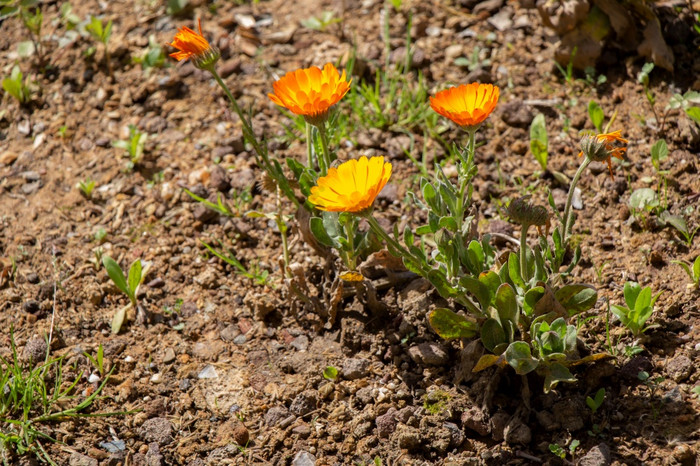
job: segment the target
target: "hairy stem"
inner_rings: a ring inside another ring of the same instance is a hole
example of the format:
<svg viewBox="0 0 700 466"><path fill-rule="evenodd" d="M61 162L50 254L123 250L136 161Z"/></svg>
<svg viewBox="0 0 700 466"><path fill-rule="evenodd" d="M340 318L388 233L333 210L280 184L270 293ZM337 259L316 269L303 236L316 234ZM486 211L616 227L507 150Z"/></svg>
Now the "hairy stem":
<svg viewBox="0 0 700 466"><path fill-rule="evenodd" d="M564 222L562 231L560 231L563 245L566 247L573 225L573 215L571 211L573 196L577 185L583 172L591 162L591 158L586 157L580 166L571 182L567 198L563 219Z"/></svg>

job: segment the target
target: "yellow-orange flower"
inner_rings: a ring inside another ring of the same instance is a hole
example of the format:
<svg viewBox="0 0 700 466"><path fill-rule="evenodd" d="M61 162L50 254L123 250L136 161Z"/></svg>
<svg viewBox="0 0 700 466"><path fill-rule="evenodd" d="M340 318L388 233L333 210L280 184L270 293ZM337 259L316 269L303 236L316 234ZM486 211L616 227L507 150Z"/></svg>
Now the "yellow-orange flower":
<svg viewBox="0 0 700 466"><path fill-rule="evenodd" d="M581 142L582 151L579 153L579 157L585 155L592 160L600 162L606 162L608 166L611 178L614 178L612 168L611 156L623 160L623 155L627 149L626 145L629 141L621 137L621 129L613 132L601 134L594 136L584 136Z"/></svg>
<svg viewBox="0 0 700 466"><path fill-rule="evenodd" d="M391 163L384 161L384 157L380 156L369 158L364 156L357 159L353 159L343 163L336 168L330 168L327 175L317 180L317 186L311 187L311 194L308 199L310 203L314 204L319 210L337 212L346 212L359 213L371 207L375 199L387 183L391 175L392 167Z"/></svg>
<svg viewBox="0 0 700 466"><path fill-rule="evenodd" d="M434 111L443 116L450 119L458 125L465 128L472 128L483 122L495 108L499 97L499 87L490 84L471 83L449 88L439 92L434 97L430 97L430 104Z"/></svg>
<svg viewBox="0 0 700 466"><path fill-rule="evenodd" d="M329 109L338 102L349 90L351 81L347 81L345 70L341 76L333 64L327 63L322 70L316 66L305 69L299 69L286 74L273 84L274 93L268 93L269 98L276 104L285 107L293 113L299 115L303 115L307 122L318 126L326 120Z"/></svg>
<svg viewBox="0 0 700 466"><path fill-rule="evenodd" d="M204 65L213 64L220 57L220 53L215 48L211 46L202 33L201 24L201 19L198 23L199 33L187 27L183 27L179 29L170 45L179 50L169 55L179 61L192 59L194 64L200 68Z"/></svg>

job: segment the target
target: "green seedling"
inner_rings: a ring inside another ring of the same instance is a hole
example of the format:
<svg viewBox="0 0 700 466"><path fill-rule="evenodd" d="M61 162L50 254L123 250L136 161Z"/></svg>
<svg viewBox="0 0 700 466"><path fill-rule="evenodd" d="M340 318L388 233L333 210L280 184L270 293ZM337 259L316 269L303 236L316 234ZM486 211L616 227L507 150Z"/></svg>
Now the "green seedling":
<svg viewBox="0 0 700 466"><path fill-rule="evenodd" d="M118 263L108 256L103 256L102 262L109 276L117 288L129 297L129 303L115 313L112 322L112 333L118 334L122 326L126 319L126 313L130 306L136 311L138 315L144 317L145 312L140 307L137 300L138 290L150 267L148 262L144 268L140 259L135 260L130 267L126 277Z"/></svg>
<svg viewBox="0 0 700 466"><path fill-rule="evenodd" d="M574 47L570 56L570 59L565 69L559 63L555 61L555 65L565 80L566 84L571 85L574 81L573 70L574 72L574 59L578 51L578 47Z"/></svg>
<svg viewBox="0 0 700 466"><path fill-rule="evenodd" d="M162 68L166 66L166 57L162 46L156 39L155 35L149 35L149 46L142 56L132 59L133 63L140 64L145 73L149 74L153 68Z"/></svg>
<svg viewBox="0 0 700 466"><path fill-rule="evenodd" d="M328 366L324 369L323 373L323 377L328 380L335 380L338 376L338 369L332 366Z"/></svg>
<svg viewBox="0 0 700 466"><path fill-rule="evenodd" d="M570 444L566 450L561 446L557 444L549 444L549 449L551 453L563 460L565 460L567 455L567 451L571 455L573 459L575 455L575 451L579 446L581 441L574 439Z"/></svg>
<svg viewBox="0 0 700 466"><path fill-rule="evenodd" d="M11 356L7 357L0 356L0 403L0 442L2 442L2 456L4 464L17 464L21 461L17 457L33 455L41 462L56 465L45 447L45 443L58 443L53 436L58 423L73 419L130 414L130 412L92 413L83 413L98 400L112 373L108 372L99 386L85 397L78 397L75 392L79 390L83 372L65 365L66 356L50 357L47 351L44 362L31 361L22 363L16 347L13 330L10 329L10 346ZM67 379L65 374L69 372L77 373L74 379Z"/></svg>
<svg viewBox="0 0 700 466"><path fill-rule="evenodd" d="M334 15L335 15L333 11L323 11L318 17L314 16L300 21L301 25L309 29L317 31L323 32L330 26L334 24L342 22L342 18L335 18Z"/></svg>
<svg viewBox="0 0 700 466"><path fill-rule="evenodd" d="M245 189L239 193L237 192L234 193L231 200L227 201L221 193L217 193L217 202L215 203L209 201L193 193L187 189L183 190L194 200L204 205L208 208L218 213L227 217L240 217L249 205L252 200L250 189Z"/></svg>
<svg viewBox="0 0 700 466"><path fill-rule="evenodd" d="M688 290L693 288L698 289L700 288L700 255L695 260L692 265L686 263L682 261L672 261L672 262L681 266L686 273L689 277L691 281L687 286Z"/></svg>
<svg viewBox="0 0 700 466"><path fill-rule="evenodd" d="M632 214L638 221L643 228L646 224L646 220L649 214L654 213L659 213L663 211L659 197L656 191L650 188L640 188L633 191L629 199L628 205Z"/></svg>
<svg viewBox="0 0 700 466"><path fill-rule="evenodd" d="M87 199L91 199L93 191L95 187L95 181L88 177L83 180L79 181L77 186L83 196Z"/></svg>
<svg viewBox="0 0 700 466"><path fill-rule="evenodd" d="M94 237L95 241L99 244L102 244L105 240L107 235L107 231L103 228L98 228L96 232L94 233Z"/></svg>
<svg viewBox="0 0 700 466"><path fill-rule="evenodd" d="M541 166L543 170L547 170L548 150L548 137L545 118L543 114L538 114L533 120L530 126L530 149L535 158Z"/></svg>
<svg viewBox="0 0 700 466"><path fill-rule="evenodd" d="M98 347L97 353L94 357L86 352L83 353L90 361L93 365L99 372L100 376L104 376L105 372L104 363L104 349L101 343Z"/></svg>
<svg viewBox="0 0 700 466"><path fill-rule="evenodd" d="M661 376L652 378L648 372L644 371L639 371L637 377L645 386L649 392L650 403L652 408L652 416L653 420L657 420L660 410L660 408L656 399L656 394L659 388L661 383L666 379Z"/></svg>
<svg viewBox="0 0 700 466"><path fill-rule="evenodd" d="M660 139L652 146L650 151L651 155L652 164L657 172L657 173L661 173L661 162L665 161L668 157L669 151L667 143L664 139Z"/></svg>
<svg viewBox="0 0 700 466"><path fill-rule="evenodd" d="M588 113L592 123L596 129L597 133L603 133L603 122L605 117L602 109L598 103L592 100L588 104Z"/></svg>
<svg viewBox="0 0 700 466"><path fill-rule="evenodd" d="M659 215L659 220L663 223L673 226L682 236L687 246L690 247L697 232L700 231L700 225L692 229L689 228L685 220L682 216L670 214L671 213L666 210Z"/></svg>
<svg viewBox="0 0 700 466"><path fill-rule="evenodd" d="M644 326L654 312L654 304L662 292L652 296L652 292L650 287L642 288L637 282L627 282L624 287L624 297L626 306L611 305L611 310L614 315L618 317L622 324L630 330L636 338L647 330L657 326Z"/></svg>
<svg viewBox="0 0 700 466"><path fill-rule="evenodd" d="M114 77L109 48L109 42L112 30L112 20L109 20L106 24L96 17L92 16L91 15L89 23L85 26L85 30L98 42L102 43L104 50L104 58L107 64L109 75L112 79Z"/></svg>
<svg viewBox="0 0 700 466"><path fill-rule="evenodd" d="M93 258L92 258L88 261L93 264L95 271L98 271L102 265L102 258L104 254L103 248L101 246L97 247L93 250Z"/></svg>
<svg viewBox="0 0 700 466"><path fill-rule="evenodd" d="M12 70L10 76L3 79L2 84L3 89L16 100L21 105L27 104L31 99L32 92L29 83L28 77L25 79L18 65L15 65Z"/></svg>
<svg viewBox="0 0 700 466"><path fill-rule="evenodd" d="M597 411L603 403L605 398L606 392L604 388L600 388L596 393L594 397L587 396L586 403L594 416Z"/></svg>
<svg viewBox="0 0 700 466"><path fill-rule="evenodd" d="M126 154L129 158L129 168L130 170L142 160L144 154L146 141L148 137L148 133L143 133L134 125L129 125L129 140L119 140L112 143L113 147L125 150Z"/></svg>
<svg viewBox="0 0 700 466"><path fill-rule="evenodd" d="M700 92L694 91L688 91L683 94L674 94L671 98L666 108L667 112L673 109L679 109L683 110L684 114L697 124L700 125Z"/></svg>
<svg viewBox="0 0 700 466"><path fill-rule="evenodd" d="M657 112L655 107L656 99L655 94L651 90L649 86L649 76L651 72L654 68L654 63L649 62L645 64L637 75L638 82L642 84L644 91L645 95L655 117L658 125L659 121Z"/></svg>
<svg viewBox="0 0 700 466"><path fill-rule="evenodd" d="M487 69L491 64L491 60L487 58L483 59L481 58L481 54L482 50L479 46L475 46L472 50L471 54L466 57L459 57L455 59L454 64L459 67L466 68L470 71L482 68Z"/></svg>

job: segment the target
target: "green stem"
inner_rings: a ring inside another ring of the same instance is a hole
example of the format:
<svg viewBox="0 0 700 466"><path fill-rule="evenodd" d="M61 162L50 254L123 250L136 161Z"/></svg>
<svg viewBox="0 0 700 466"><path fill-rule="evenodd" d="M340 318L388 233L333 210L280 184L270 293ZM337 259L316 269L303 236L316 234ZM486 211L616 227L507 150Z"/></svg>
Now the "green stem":
<svg viewBox="0 0 700 466"><path fill-rule="evenodd" d="M421 275L427 277L428 270L423 266L420 260L416 259L410 251L403 246L384 230L378 223L374 217L371 214L365 217L368 222L370 227L375 234L381 238L394 249L399 252L402 258L412 263L414 266L422 271Z"/></svg>
<svg viewBox="0 0 700 466"><path fill-rule="evenodd" d="M281 236L283 252L284 268L284 274L287 278L291 278L292 276L290 268L290 258L287 231L287 226L281 214L281 191L278 185L277 190L276 223Z"/></svg>
<svg viewBox="0 0 700 466"><path fill-rule="evenodd" d="M313 129L312 125L307 122L306 125L306 130L307 152L307 160L308 168L315 171L315 160L313 146L313 142L312 133Z"/></svg>
<svg viewBox="0 0 700 466"><path fill-rule="evenodd" d="M561 233L562 242L566 248L570 234L570 231L573 227L573 217L571 210L573 196L577 185L583 172L591 162L591 158L586 157L580 166L571 182L568 194L563 218L564 224Z"/></svg>
<svg viewBox="0 0 700 466"><path fill-rule="evenodd" d="M272 178L276 180L278 186L280 186L285 195L295 206L298 209L301 205L290 188L285 178L284 180L284 174L279 172L271 162L266 151L257 139L250 123L235 99L228 87L216 71L214 63L204 69L210 72L217 83L222 89L228 98L232 107L241 120L244 139L252 145L257 155L258 162L261 163L262 167Z"/></svg>
<svg viewBox="0 0 700 466"><path fill-rule="evenodd" d="M460 216L462 221L464 219L464 211L467 206L467 201L465 198L466 189L471 179L470 174L473 163L475 152L475 140L476 128L471 128L468 130L469 136L469 140L467 148L467 159L462 161L462 166L458 174L460 187L459 188Z"/></svg>
<svg viewBox="0 0 700 466"><path fill-rule="evenodd" d="M344 224L346 236L348 241L347 264L346 264L351 271L355 271L356 267L356 261L355 252L354 239L357 223L356 217L354 218Z"/></svg>
<svg viewBox="0 0 700 466"><path fill-rule="evenodd" d="M521 276L525 283L529 283L530 279L528 272L527 261L527 236L530 225L528 224L523 224L521 229L520 248L520 270Z"/></svg>
<svg viewBox="0 0 700 466"><path fill-rule="evenodd" d="M318 126L318 129L322 147L323 167L321 163L321 159L319 159L319 168L321 172L321 176L325 176L327 173L327 171L331 166L332 161L328 145L325 122Z"/></svg>

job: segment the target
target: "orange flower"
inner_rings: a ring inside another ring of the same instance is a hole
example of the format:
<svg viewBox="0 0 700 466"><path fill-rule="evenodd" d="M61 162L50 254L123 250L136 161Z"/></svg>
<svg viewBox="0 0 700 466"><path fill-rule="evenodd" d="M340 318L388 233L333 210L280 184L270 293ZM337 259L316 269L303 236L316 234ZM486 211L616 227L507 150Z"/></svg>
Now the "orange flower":
<svg viewBox="0 0 700 466"><path fill-rule="evenodd" d="M627 149L626 145L629 141L621 137L621 129L613 132L609 133L600 134L596 136L584 136L581 141L581 146L582 150L579 154L579 157L585 155L592 160L600 162L606 162L609 168L610 176L614 179L612 168L611 156L623 160L623 155Z"/></svg>
<svg viewBox="0 0 700 466"><path fill-rule="evenodd" d="M434 97L430 97L430 103L433 110L464 128L474 128L485 120L494 109L498 101L499 95L499 88L491 84L472 83L449 88L439 92Z"/></svg>
<svg viewBox="0 0 700 466"><path fill-rule="evenodd" d="M307 122L318 126L324 122L327 118L330 107L336 104L349 90L351 81L346 81L346 74L344 70L341 76L333 64L327 63L322 70L316 66L305 69L299 69L286 74L273 84L274 93L269 93L268 97L277 105L285 107L295 114L304 116Z"/></svg>
<svg viewBox="0 0 700 466"><path fill-rule="evenodd" d="M198 23L199 33L187 27L181 27L170 45L179 50L169 55L179 61L191 59L195 65L200 68L213 65L217 61L220 56L219 50L211 46L202 33L201 24L201 19Z"/></svg>
<svg viewBox="0 0 700 466"><path fill-rule="evenodd" d="M358 159L352 159L336 167L330 168L327 175L317 180L317 186L311 187L311 194L308 199L310 203L314 204L319 210L337 212L345 212L360 213L370 208L376 198L388 181L391 175L392 167L391 163L384 162L384 157L380 156L369 159L364 156Z"/></svg>

